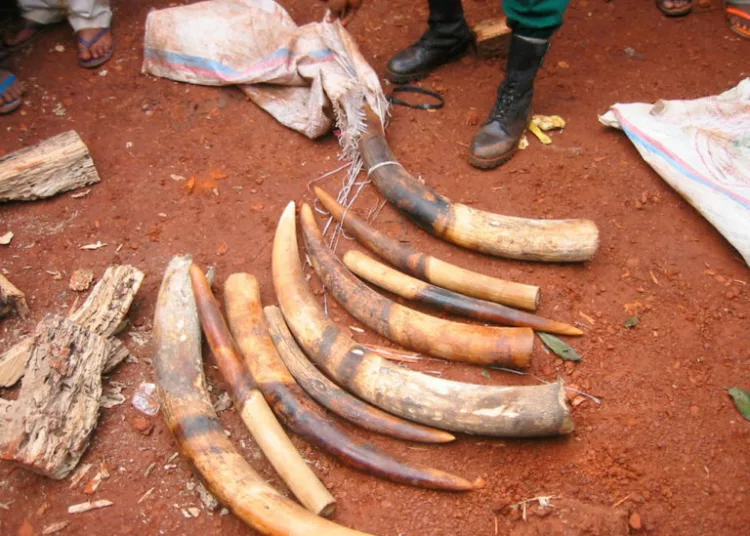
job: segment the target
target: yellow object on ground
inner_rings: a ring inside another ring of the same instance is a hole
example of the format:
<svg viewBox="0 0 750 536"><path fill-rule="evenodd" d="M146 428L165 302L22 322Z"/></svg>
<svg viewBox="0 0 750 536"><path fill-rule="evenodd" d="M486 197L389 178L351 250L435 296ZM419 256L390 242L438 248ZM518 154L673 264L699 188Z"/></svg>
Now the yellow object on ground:
<svg viewBox="0 0 750 536"><path fill-rule="evenodd" d="M551 138L544 133L546 131L565 128L566 124L565 120L561 117L556 115L550 116L538 115L534 115L529 125L529 130L538 138L541 143L546 145L552 143Z"/></svg>

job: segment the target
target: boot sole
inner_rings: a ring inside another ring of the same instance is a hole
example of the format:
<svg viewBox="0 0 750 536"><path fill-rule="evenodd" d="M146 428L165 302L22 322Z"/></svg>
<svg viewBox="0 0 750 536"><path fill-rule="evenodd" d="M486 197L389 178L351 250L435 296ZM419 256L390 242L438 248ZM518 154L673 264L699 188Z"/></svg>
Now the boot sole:
<svg viewBox="0 0 750 536"><path fill-rule="evenodd" d="M487 170L496 168L510 160L518 150L516 145L516 148L497 157L489 159L481 158L471 155L469 157L469 163L476 168Z"/></svg>
<svg viewBox="0 0 750 536"><path fill-rule="evenodd" d="M398 74L393 72L386 68L385 73L385 78L391 82L395 84L404 84L420 80L428 76L432 70L429 70L416 73L404 74Z"/></svg>

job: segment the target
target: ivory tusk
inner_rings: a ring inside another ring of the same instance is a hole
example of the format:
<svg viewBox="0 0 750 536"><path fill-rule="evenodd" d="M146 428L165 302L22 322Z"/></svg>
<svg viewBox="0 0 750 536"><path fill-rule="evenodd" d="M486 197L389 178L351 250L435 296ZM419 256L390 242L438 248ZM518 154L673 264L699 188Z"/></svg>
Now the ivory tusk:
<svg viewBox="0 0 750 536"><path fill-rule="evenodd" d="M281 216L274 239L272 259L273 280L280 307L290 329L302 348L332 379L358 396L388 412L413 421L447 430L473 434L510 437L532 437L570 433L574 428L562 383L516 387L484 386L435 378L389 362L358 344L326 316L307 285L300 261L295 226L295 205L291 201Z"/></svg>
<svg viewBox="0 0 750 536"><path fill-rule="evenodd" d="M340 388L317 369L307 358L297 344L288 328L278 307L268 305L264 310L267 326L281 358L299 385L316 401L331 411L358 426L374 432L405 440L433 443L444 443L452 441L456 438L450 433L416 424L391 415L362 401Z"/></svg>
<svg viewBox="0 0 750 536"><path fill-rule="evenodd" d="M198 312L205 335L222 375L229 385L231 395L245 424L265 455L290 489L305 507L315 514L327 516L331 515L335 509L335 499L321 482L291 442L253 381L240 356L222 314L218 303L213 295L209 284L200 268L194 264L190 268L190 275Z"/></svg>
<svg viewBox="0 0 750 536"><path fill-rule="evenodd" d="M339 303L353 316L385 337L405 347L445 359L481 365L496 365L522 368L529 366L534 342L534 332L528 328L503 328L492 326L481 326L455 322L425 314L392 301L373 290L351 274L324 242L309 205L303 204L300 215L302 232L310 259L317 274Z"/></svg>
<svg viewBox="0 0 750 536"><path fill-rule="evenodd" d="M462 294L511 306L535 311L539 302L540 289L536 286L503 280L462 268L428 255L390 238L372 227L341 205L331 196L321 188L315 187L314 191L324 207L350 233L363 245L399 269L421 279Z"/></svg>
<svg viewBox="0 0 750 536"><path fill-rule="evenodd" d="M413 178L403 166L398 163L387 142L380 122L372 110L367 106L367 128L359 137L358 147L370 177L380 192L393 204L426 230L444 239L466 248L497 256L523 260L555 262L573 262L588 261L592 259L599 245L599 232L593 221L568 219L562 220L520 218L500 215L472 208L466 205L454 202Z"/></svg>
<svg viewBox="0 0 750 536"><path fill-rule="evenodd" d="M351 271L362 279L401 297L438 307L440 310L478 320L506 325L529 327L539 331L567 335L583 335L582 331L573 326L507 307L502 305L465 296L418 280L389 267L356 250L350 250L343 256L343 262Z"/></svg>
<svg viewBox="0 0 750 536"><path fill-rule="evenodd" d="M232 274L225 283L227 315L234 335L257 384L276 414L292 431L328 452L344 463L367 473L396 482L431 489L465 491L485 486L481 479L474 483L446 472L421 465L398 460L370 443L357 440L342 428L321 408L314 403L297 384L280 357L268 332L261 307L259 286L255 278L248 274Z"/></svg>
<svg viewBox="0 0 750 536"><path fill-rule="evenodd" d="M190 256L173 258L165 272L157 300L153 330L153 359L162 413L184 456L189 459L206 482L209 489L243 521L264 535L275 536L368 536L361 532L344 527L317 516L283 496L267 484L251 467L227 438L209 399L202 368L200 326L189 275Z"/></svg>

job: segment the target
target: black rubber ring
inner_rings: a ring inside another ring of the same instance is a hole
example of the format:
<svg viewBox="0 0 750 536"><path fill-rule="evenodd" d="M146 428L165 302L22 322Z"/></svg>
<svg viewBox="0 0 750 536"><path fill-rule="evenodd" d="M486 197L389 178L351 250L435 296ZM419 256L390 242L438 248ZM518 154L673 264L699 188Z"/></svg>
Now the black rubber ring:
<svg viewBox="0 0 750 536"><path fill-rule="evenodd" d="M399 85L401 86L394 87L388 100L391 104L404 106L417 109L428 110L436 110L442 108L445 103L444 98L438 93L434 91L414 86L404 85ZM400 99L395 96L396 92L414 93L426 95L440 102L437 103L410 103Z"/></svg>

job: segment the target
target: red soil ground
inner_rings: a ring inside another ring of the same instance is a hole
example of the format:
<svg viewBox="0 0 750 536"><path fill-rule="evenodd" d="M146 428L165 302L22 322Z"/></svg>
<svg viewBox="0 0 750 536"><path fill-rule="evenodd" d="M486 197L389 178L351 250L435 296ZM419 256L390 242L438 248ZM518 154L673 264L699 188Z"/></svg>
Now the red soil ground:
<svg viewBox="0 0 750 536"><path fill-rule="evenodd" d="M734 384L750 389L748 270L735 250L643 162L623 133L602 127L596 120L612 103L698 97L723 91L747 76L750 44L729 32L717 1L681 20L666 19L652 3L633 0L574 0L537 82L536 112L566 117L569 127L545 148L535 141L501 169L484 173L467 165L467 147L475 128L466 121L489 110L501 73L497 62L470 57L442 69L422 84L444 93L448 105L434 114L397 107L387 135L402 164L447 196L494 212L531 217L585 217L596 221L603 242L594 262L576 266L544 265L491 259L434 240L387 206L375 222L378 228L455 263L509 279L541 285L544 294L540 314L587 324L585 337L570 341L584 357L580 364L563 363L537 345L532 373L549 381L558 376L601 399L601 405L588 400L572 409L578 429L568 438L526 441L463 437L451 445L424 447L373 436L368 439L398 455L489 482L485 490L462 494L432 492L391 484L346 468L318 450L297 442L339 502L334 521L379 535L617 535L635 532L663 535L725 535L750 533L750 425L735 409L725 390ZM121 365L109 378L125 384L128 400L141 381L153 381L148 341L159 280L170 256L191 252L200 263L218 267L218 287L232 271L251 271L261 280L264 303L275 303L270 277L270 243L277 218L288 200L312 200L305 183L336 166L337 143L332 137L312 142L276 123L233 88L196 87L140 75L146 13L171 2L115 2L116 57L98 73L78 69L70 28L58 25L9 64L27 86L23 111L1 119L0 154L5 154L75 128L90 148L102 179L84 199L65 194L49 200L1 206L0 234L11 229L16 235L10 247L0 247L2 270L28 295L33 319L1 321L0 348L6 348L30 331L46 312L66 312L78 296L66 287L72 271L91 267L99 278L109 264L129 262L148 274L129 316L133 325L122 338L140 362ZM234 516L204 512L187 520L179 509L201 504L185 484L196 479L183 458L164 469L177 446L159 415L152 435L144 436L132 426L139 413L128 403L103 411L84 462L106 462L112 474L91 498L77 488L4 465L0 471L0 534L37 534L56 521L70 521L63 534L109 535L254 534ZM427 7L404 0L367 3L349 28L379 73L392 53L416 39L422 31ZM222 422L254 467L278 489L286 489L252 442L234 409L221 413ZM533 383L533 379L492 371L488 380L479 368L428 362L413 368L443 372L443 376L481 383ZM324 9L316 2L285 1L294 19L301 23L321 18ZM466 0L467 17L474 22L499 14L496 2ZM67 506L90 499L113 500L112 508L68 516ZM545 511L530 503L526 522L512 504L546 494L559 497ZM206 370L215 396L225 388L207 351ZM354 208L364 213L378 201L378 193L369 186ZM199 178L191 195L169 175ZM641 323L631 330L622 326L635 303ZM342 325L358 325L340 309L332 306L332 317ZM218 197L206 186L212 170L229 176L216 182ZM96 251L80 251L78 246L100 240L110 245ZM354 335L362 341L378 341L370 332ZM339 178L331 177L323 185L336 191ZM342 241L339 254L357 244ZM139 504L138 499L152 487L154 492ZM66 115L52 113L61 103Z"/></svg>

